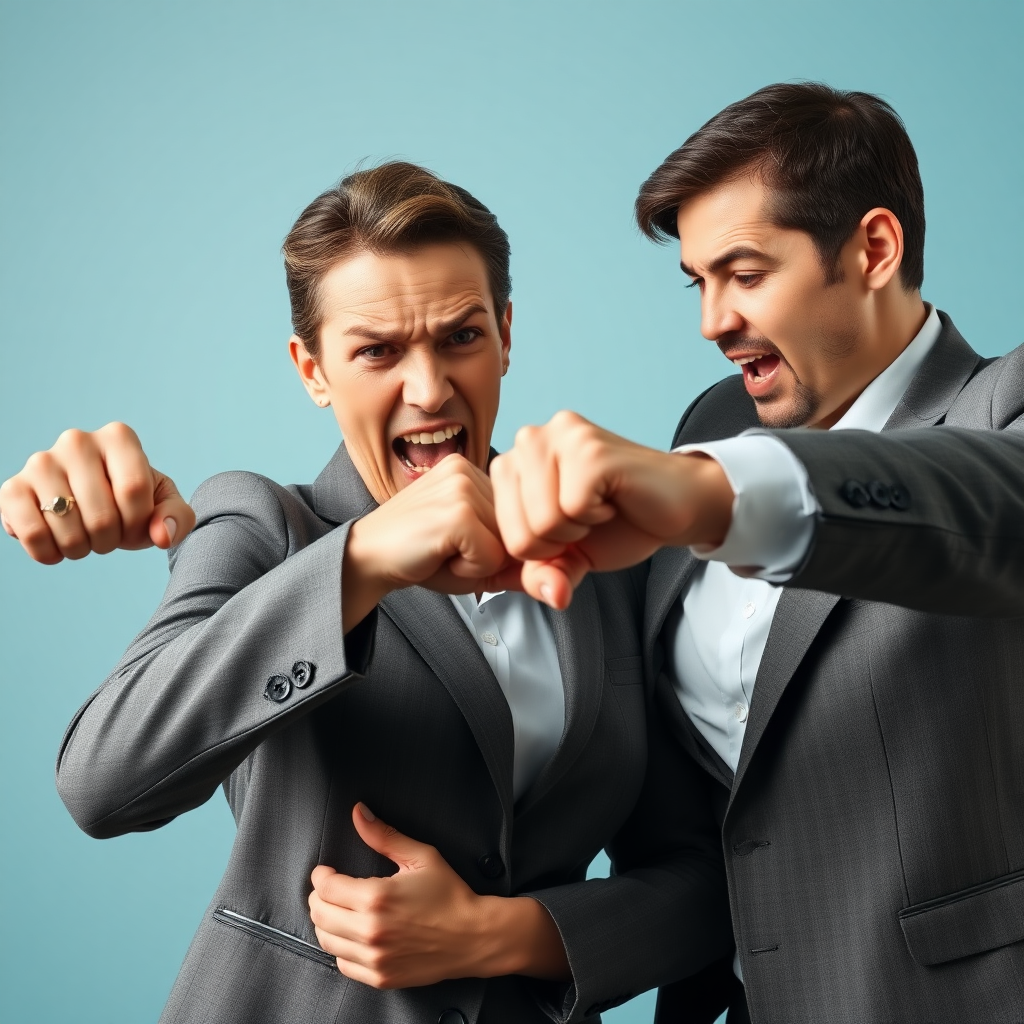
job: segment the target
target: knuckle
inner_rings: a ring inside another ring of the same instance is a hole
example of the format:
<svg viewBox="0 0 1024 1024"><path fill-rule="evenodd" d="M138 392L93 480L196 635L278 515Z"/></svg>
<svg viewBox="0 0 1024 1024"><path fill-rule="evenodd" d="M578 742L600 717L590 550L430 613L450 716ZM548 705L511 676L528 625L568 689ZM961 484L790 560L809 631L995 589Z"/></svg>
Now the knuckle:
<svg viewBox="0 0 1024 1024"><path fill-rule="evenodd" d="M56 441L54 447L62 450L79 451L88 444L88 434L77 428L70 428L61 432Z"/></svg>
<svg viewBox="0 0 1024 1024"><path fill-rule="evenodd" d="M51 451L38 451L29 456L25 463L24 472L29 475L38 475L47 474L51 472L58 463Z"/></svg>
<svg viewBox="0 0 1024 1024"><path fill-rule="evenodd" d="M529 444L538 434L538 428L531 425L526 425L519 428L516 432L514 439L514 445L520 446Z"/></svg>
<svg viewBox="0 0 1024 1024"><path fill-rule="evenodd" d="M138 437L134 430L126 424L120 421L112 421L101 428L97 433L114 442L126 442L132 444L138 444Z"/></svg>

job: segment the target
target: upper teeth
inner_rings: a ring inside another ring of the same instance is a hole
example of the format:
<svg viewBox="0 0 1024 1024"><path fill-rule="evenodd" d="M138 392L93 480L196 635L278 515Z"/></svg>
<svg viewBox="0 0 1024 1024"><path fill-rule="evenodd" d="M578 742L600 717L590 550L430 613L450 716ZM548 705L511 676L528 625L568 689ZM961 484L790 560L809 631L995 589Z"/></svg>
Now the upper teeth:
<svg viewBox="0 0 1024 1024"><path fill-rule="evenodd" d="M455 425L431 432L413 433L406 435L402 435L402 440L415 444L426 444L439 443L460 433L463 429L461 425Z"/></svg>
<svg viewBox="0 0 1024 1024"><path fill-rule="evenodd" d="M737 357L732 360L735 365L745 365L753 362L760 358L759 356L748 356L744 357Z"/></svg>

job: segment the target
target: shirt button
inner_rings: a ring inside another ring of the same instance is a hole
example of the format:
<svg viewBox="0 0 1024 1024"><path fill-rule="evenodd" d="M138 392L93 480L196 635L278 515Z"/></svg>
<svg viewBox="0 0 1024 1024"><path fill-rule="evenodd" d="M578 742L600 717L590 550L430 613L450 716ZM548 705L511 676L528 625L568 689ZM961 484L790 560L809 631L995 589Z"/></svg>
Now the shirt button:
<svg viewBox="0 0 1024 1024"><path fill-rule="evenodd" d="M744 617L749 619L754 613L756 610L755 604L751 602L747 602L745 606L743 611Z"/></svg>
<svg viewBox="0 0 1024 1024"><path fill-rule="evenodd" d="M734 712L737 720L742 723L746 721L748 708L742 704L736 704Z"/></svg>
<svg viewBox="0 0 1024 1024"><path fill-rule="evenodd" d="M492 646L497 646L498 642L498 638L494 633L488 632L481 633L481 640L485 643Z"/></svg>

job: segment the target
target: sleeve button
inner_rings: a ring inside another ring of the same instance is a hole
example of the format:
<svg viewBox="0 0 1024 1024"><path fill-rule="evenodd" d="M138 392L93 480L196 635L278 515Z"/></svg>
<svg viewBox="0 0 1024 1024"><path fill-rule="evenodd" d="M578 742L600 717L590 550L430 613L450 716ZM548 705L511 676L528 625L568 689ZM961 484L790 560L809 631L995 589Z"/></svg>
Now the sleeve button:
<svg viewBox="0 0 1024 1024"><path fill-rule="evenodd" d="M268 680L264 692L265 699L276 703L280 703L286 700L290 695L292 688L292 684L290 679L283 675L275 675Z"/></svg>
<svg viewBox="0 0 1024 1024"><path fill-rule="evenodd" d="M856 480L850 479L843 484L841 490L841 494L848 504L856 508L862 508L869 504L871 500L870 495L862 483Z"/></svg>
<svg viewBox="0 0 1024 1024"><path fill-rule="evenodd" d="M877 480L872 480L868 485L868 489L872 502L882 508L886 508L890 506L891 502L891 492L889 486L882 482Z"/></svg>
<svg viewBox="0 0 1024 1024"><path fill-rule="evenodd" d="M297 661L293 666L291 672L291 677L293 682L296 687L301 689L310 685L314 679L315 673L315 666L311 663L307 661Z"/></svg>
<svg viewBox="0 0 1024 1024"><path fill-rule="evenodd" d="M897 484L893 484L890 488L890 497L891 505L894 509L902 511L908 509L911 503L909 491L901 485Z"/></svg>

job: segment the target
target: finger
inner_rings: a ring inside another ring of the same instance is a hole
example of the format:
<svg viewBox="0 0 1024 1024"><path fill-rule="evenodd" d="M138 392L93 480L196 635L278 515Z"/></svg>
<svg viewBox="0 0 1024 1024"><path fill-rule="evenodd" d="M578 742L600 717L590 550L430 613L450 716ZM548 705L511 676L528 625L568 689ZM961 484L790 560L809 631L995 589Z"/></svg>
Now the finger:
<svg viewBox="0 0 1024 1024"><path fill-rule="evenodd" d="M122 423L110 423L95 434L106 468L106 472L122 524L121 546L128 549L137 549L150 546L149 525L154 506L154 495L156 484L153 471L134 431Z"/></svg>
<svg viewBox="0 0 1024 1024"><path fill-rule="evenodd" d="M33 489L23 480L20 475L6 481L0 489L0 504L6 532L16 538L30 557L41 564L51 565L60 562L64 557L57 545L39 507L40 503Z"/></svg>
<svg viewBox="0 0 1024 1024"><path fill-rule="evenodd" d="M308 898L310 918L317 930L340 939L363 943L366 939L367 914L323 900L315 889Z"/></svg>
<svg viewBox="0 0 1024 1024"><path fill-rule="evenodd" d="M56 497L76 497L61 463L52 451L36 452L30 457L20 475L34 492L36 507L41 510L42 505L52 503ZM61 555L71 559L79 559L87 555L91 550L89 538L78 509L76 501L62 516L52 512L41 512L44 523Z"/></svg>
<svg viewBox="0 0 1024 1024"><path fill-rule="evenodd" d="M349 960L339 957L336 960L339 972L350 979L377 989L386 989L406 987L400 981L387 979L378 971Z"/></svg>
<svg viewBox="0 0 1024 1024"><path fill-rule="evenodd" d="M181 496L172 480L157 470L153 470L156 481L154 497L155 505L149 521L149 537L156 546L162 549L166 549L182 541L194 528L196 520L195 514L191 507Z"/></svg>
<svg viewBox="0 0 1024 1024"><path fill-rule="evenodd" d="M532 534L536 537L561 544L567 544L582 539L588 533L588 527L571 519L560 505L560 469L557 450L553 450L544 431L533 428L523 428L516 436L516 460L522 509Z"/></svg>
<svg viewBox="0 0 1024 1024"><path fill-rule="evenodd" d="M456 554L448 561L447 566L451 573L457 577L476 580L493 575L502 569L508 563L508 555L499 537L477 519L466 519L455 527L451 538L457 550Z"/></svg>
<svg viewBox="0 0 1024 1024"><path fill-rule="evenodd" d="M524 563L521 574L522 588L531 596L557 610L563 610L569 606L575 589L591 569L590 561L577 549L570 546L563 555L555 559L544 561L529 561Z"/></svg>
<svg viewBox="0 0 1024 1024"><path fill-rule="evenodd" d="M380 880L376 878L356 878L343 874L321 865L315 869L311 876L314 888L310 898L311 908L314 895L324 902L349 911L360 912L368 906L377 890Z"/></svg>
<svg viewBox="0 0 1024 1024"><path fill-rule="evenodd" d="M80 431L66 431L55 446L66 472L71 494L75 497L77 510L89 539L89 549L100 554L108 553L120 545L122 534L122 522L107 475L107 470L100 451L92 436Z"/></svg>
<svg viewBox="0 0 1024 1024"><path fill-rule="evenodd" d="M426 866L435 851L433 847L419 842L399 832L376 817L370 809L360 802L353 807L352 818L356 830L365 844L395 863L401 868L420 869Z"/></svg>
<svg viewBox="0 0 1024 1024"><path fill-rule="evenodd" d="M553 558L564 550L564 544L554 543L537 538L528 522L523 505L516 453L511 452L493 459L489 471L493 488L495 514L501 539L507 551L517 560Z"/></svg>

